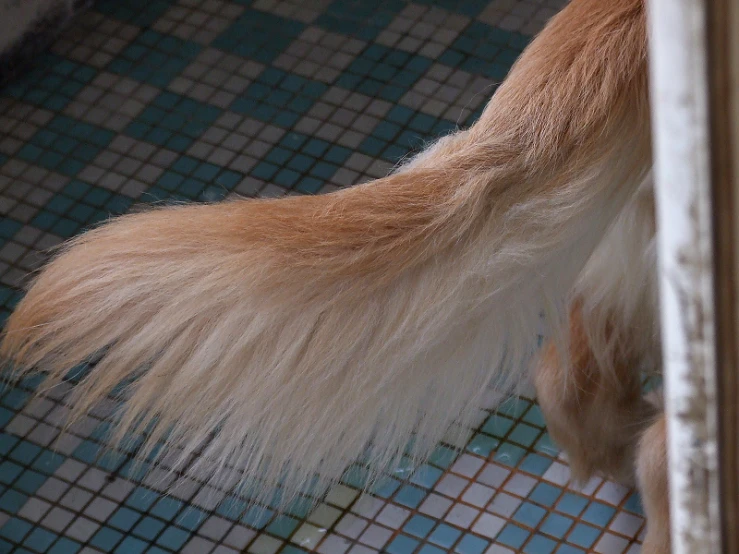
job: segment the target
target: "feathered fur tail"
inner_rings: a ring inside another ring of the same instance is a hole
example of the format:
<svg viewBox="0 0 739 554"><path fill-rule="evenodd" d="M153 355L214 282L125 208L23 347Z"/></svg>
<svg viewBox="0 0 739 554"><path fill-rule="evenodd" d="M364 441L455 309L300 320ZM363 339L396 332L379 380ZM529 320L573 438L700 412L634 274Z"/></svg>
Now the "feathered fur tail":
<svg viewBox="0 0 739 554"><path fill-rule="evenodd" d="M118 432L147 430L147 448L162 440L184 460L200 448L214 476L227 464L243 469L244 482L258 478L265 489L281 480L289 496L316 473L330 481L371 444L367 458L377 468L392 462L414 435L416 452L422 454L444 434L453 420L474 414L491 380L520 378L535 347L539 312L547 308L560 315L568 291L612 220L634 192L650 165L644 19L641 0L573 0L526 50L473 128L444 138L388 178L325 196L172 207L120 218L72 241L42 272L7 324L1 352L22 372L40 369L58 382L72 366L95 358L98 362L76 388L75 411L84 412L122 382L128 382Z"/></svg>

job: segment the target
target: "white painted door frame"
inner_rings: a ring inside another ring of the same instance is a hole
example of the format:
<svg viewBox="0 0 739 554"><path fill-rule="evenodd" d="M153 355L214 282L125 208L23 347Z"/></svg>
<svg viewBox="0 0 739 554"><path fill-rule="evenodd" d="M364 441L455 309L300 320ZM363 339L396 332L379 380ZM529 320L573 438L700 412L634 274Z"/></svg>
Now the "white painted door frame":
<svg viewBox="0 0 739 554"><path fill-rule="evenodd" d="M729 0L647 0L649 25L651 94L660 267L661 307L670 482L670 510L673 554L739 553L736 528L737 480L736 430L739 399L736 394L737 292L737 224L733 216L739 195L734 165L739 117L735 118L737 90L735 65L739 30L736 2Z"/></svg>

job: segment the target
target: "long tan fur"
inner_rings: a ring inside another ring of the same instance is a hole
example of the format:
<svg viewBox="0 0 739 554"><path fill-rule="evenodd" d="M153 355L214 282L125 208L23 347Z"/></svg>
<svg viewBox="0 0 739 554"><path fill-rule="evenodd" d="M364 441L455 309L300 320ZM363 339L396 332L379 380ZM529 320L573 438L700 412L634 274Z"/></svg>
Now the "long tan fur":
<svg viewBox="0 0 739 554"><path fill-rule="evenodd" d="M520 380L536 345L535 327L544 308L556 333L569 293L591 253L644 178L650 163L644 14L641 0L573 0L528 47L473 128L444 138L389 177L325 196L173 207L123 217L73 240L36 280L7 324L1 353L21 372L46 370L52 385L72 366L97 357L97 364L75 390L75 411L83 413L123 381L129 383L117 435L148 429L147 448L162 439L184 459L201 447L210 463L205 470L214 480L225 464L242 468L245 483L260 477L264 491L282 479L288 498L317 472L325 482L338 478L346 465L371 444L368 456L374 467L383 467L397 458L413 435L417 455L424 455L457 418L463 422L474 414L489 382Z"/></svg>

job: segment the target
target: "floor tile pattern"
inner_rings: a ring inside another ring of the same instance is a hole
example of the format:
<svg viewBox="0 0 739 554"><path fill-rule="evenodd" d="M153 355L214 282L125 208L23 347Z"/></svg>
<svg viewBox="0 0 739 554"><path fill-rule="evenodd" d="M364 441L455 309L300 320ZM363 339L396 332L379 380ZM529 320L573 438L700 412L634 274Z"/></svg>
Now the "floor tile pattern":
<svg viewBox="0 0 739 554"><path fill-rule="evenodd" d="M113 0L101 0L77 21L25 75L0 90L0 323L19 299L22 283L44 260L46 251L90 226L143 202L214 201L234 195L267 197L328 192L385 175L400 160L434 137L471 124L533 34L562 6L562 0ZM132 450L102 454L99 445L107 429L105 418L115 407L114 399L64 431L62 427L74 378L36 399L37 378L0 391L0 553L252 553L393 554L638 553L644 523L637 494L619 485L597 479L580 488L570 485L568 466L549 437L538 405L522 396L484 410L461 442L440 444L430 460L418 468L407 462L364 494L361 464L348 468L341 483L317 499L299 498L282 515L249 506L248 498L189 479L168 495L161 494L168 483L162 468L131 464Z"/></svg>

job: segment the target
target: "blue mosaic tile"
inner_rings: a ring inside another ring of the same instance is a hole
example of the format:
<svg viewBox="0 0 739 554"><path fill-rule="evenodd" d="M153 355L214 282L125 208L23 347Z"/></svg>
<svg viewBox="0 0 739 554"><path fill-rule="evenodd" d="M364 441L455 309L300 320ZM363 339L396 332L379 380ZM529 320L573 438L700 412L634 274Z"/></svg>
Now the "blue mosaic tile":
<svg viewBox="0 0 739 554"><path fill-rule="evenodd" d="M182 548L191 535L185 530L172 526L166 528L158 538L157 537L156 543L167 548L175 551L176 552Z"/></svg>
<svg viewBox="0 0 739 554"><path fill-rule="evenodd" d="M371 491L375 495L381 498L390 498L401 486L400 482L394 479L385 478L381 480L379 483L372 487ZM417 500L412 492L408 492L399 497L407 502L412 502Z"/></svg>
<svg viewBox="0 0 739 554"><path fill-rule="evenodd" d="M535 475L542 476L552 464L553 460L549 458L535 454L528 454L523 460L519 466L519 469Z"/></svg>
<svg viewBox="0 0 739 554"><path fill-rule="evenodd" d="M271 519L274 514L271 510L257 506L257 507L249 507L241 518L241 522L250 527L256 529L263 529Z"/></svg>
<svg viewBox="0 0 739 554"><path fill-rule="evenodd" d="M170 169L162 173L155 185L157 192L157 199L161 200L170 197L182 200L206 200L211 199L216 190L222 190L224 195L231 191L240 180L244 177L241 173L206 162L190 156L182 155L170 167ZM210 193L211 198L207 198Z"/></svg>
<svg viewBox="0 0 739 554"><path fill-rule="evenodd" d="M125 554L139 554L144 552L148 547L148 543L131 536L126 536L123 540L118 546L115 550L116 553Z"/></svg>
<svg viewBox="0 0 739 554"><path fill-rule="evenodd" d="M184 505L181 501L171 497L161 497L150 510L152 514L165 520L172 520L182 507Z"/></svg>
<svg viewBox="0 0 739 554"><path fill-rule="evenodd" d="M519 549L528 538L530 534L530 532L521 527L511 523L508 523L503 529L500 534L496 537L496 541L515 549Z"/></svg>
<svg viewBox="0 0 739 554"><path fill-rule="evenodd" d="M56 534L41 528L36 528L24 539L23 544L32 549L39 552L44 552L51 546L58 537Z"/></svg>
<svg viewBox="0 0 739 554"><path fill-rule="evenodd" d="M45 54L35 61L34 68L0 89L0 97L21 99L26 103L34 104L51 111L60 111L67 107L72 100L96 75L96 69L72 60L66 59L50 54Z"/></svg>
<svg viewBox="0 0 739 554"><path fill-rule="evenodd" d="M466 447L467 451L477 455L482 456L487 458L500 444L498 440L481 433L474 435L474 437Z"/></svg>
<svg viewBox="0 0 739 554"><path fill-rule="evenodd" d="M124 531L130 531L139 520L141 518L141 514L133 510L121 506L109 519L108 522L114 528Z"/></svg>
<svg viewBox="0 0 739 554"><path fill-rule="evenodd" d="M483 9L491 3L487 0L415 0L418 4L442 8L452 13L465 15L471 17L477 17Z"/></svg>
<svg viewBox="0 0 739 554"><path fill-rule="evenodd" d="M404 525L403 530L409 534L419 538L423 538L427 536L436 523L433 519L416 514Z"/></svg>
<svg viewBox="0 0 739 554"><path fill-rule="evenodd" d="M5 461L0 464L0 483L8 485L12 483L23 471L23 466L14 463L9 461Z"/></svg>
<svg viewBox="0 0 739 554"><path fill-rule="evenodd" d="M18 157L23 160L34 163L46 168L63 174L72 176L76 175L104 149L110 142L115 134L111 131L61 115L57 115L45 128L38 131L18 152Z"/></svg>
<svg viewBox="0 0 739 554"><path fill-rule="evenodd" d="M302 115L306 114L316 101L328 88L326 84L288 73L276 68L268 68L262 72L243 94L234 100L230 107L231 110L248 115L252 118L279 126L289 128L296 124Z"/></svg>
<svg viewBox="0 0 739 554"><path fill-rule="evenodd" d="M287 545L282 551L283 553L288 554L307 554L307 551L303 549L295 547L291 545Z"/></svg>
<svg viewBox="0 0 739 554"><path fill-rule="evenodd" d="M551 554L557 546L557 543L549 538L536 534L538 535L533 536L525 546L523 552L527 554Z"/></svg>
<svg viewBox="0 0 739 554"><path fill-rule="evenodd" d="M494 458L496 461L509 466L516 466L519 462L526 454L526 450L517 445L507 442L502 442L498 448Z"/></svg>
<svg viewBox="0 0 739 554"><path fill-rule="evenodd" d="M25 391L18 389L13 389L6 393L2 398L0 402L4 405L12 409L16 409L17 410L24 406L30 395L27 391ZM0 439L0 445L2 445L2 439ZM17 439L15 439L14 444Z"/></svg>
<svg viewBox="0 0 739 554"><path fill-rule="evenodd" d="M562 489L547 483L538 483L529 496L530 499L544 506L551 507L560 496L562 493Z"/></svg>
<svg viewBox="0 0 739 554"><path fill-rule="evenodd" d="M584 521L600 527L605 528L616 513L616 509L600 502L593 502L592 501L580 517Z"/></svg>
<svg viewBox="0 0 739 554"><path fill-rule="evenodd" d="M94 464L102 453L100 450L100 445L94 441L85 440L76 448L72 455L76 459L89 464Z"/></svg>
<svg viewBox="0 0 739 554"><path fill-rule="evenodd" d="M61 454L50 450L43 450L41 454L33 461L32 468L46 475L52 475L66 459Z"/></svg>
<svg viewBox="0 0 739 554"><path fill-rule="evenodd" d="M293 518L282 516L278 516L266 527L266 531L281 538L288 538L295 530L299 526L299 521Z"/></svg>
<svg viewBox="0 0 739 554"><path fill-rule="evenodd" d="M466 534L457 544L454 549L454 552L461 554L482 554L489 546L490 542L477 536L470 534Z"/></svg>
<svg viewBox="0 0 739 554"><path fill-rule="evenodd" d="M0 529L0 536L10 540L16 544L20 544L27 535L33 530L33 526L29 523L23 520L16 518L10 518Z"/></svg>
<svg viewBox="0 0 739 554"><path fill-rule="evenodd" d="M9 458L25 465L29 465L42 451L41 447L25 440L20 440L9 454Z"/></svg>
<svg viewBox="0 0 739 554"><path fill-rule="evenodd" d="M188 66L202 50L202 46L196 43L183 40L177 37L162 34L150 29L140 34L116 59L110 62L107 68L111 72L126 76L157 87L164 88Z"/></svg>
<svg viewBox="0 0 739 554"><path fill-rule="evenodd" d="M417 508L427 496L428 492L417 487L411 486L404 486L395 497L395 502L401 505L411 508Z"/></svg>
<svg viewBox="0 0 739 554"><path fill-rule="evenodd" d="M172 92L162 92L151 103L125 130L126 135L177 151L182 152L192 145L196 138L203 134L222 113L221 109Z"/></svg>
<svg viewBox="0 0 739 554"><path fill-rule="evenodd" d="M529 527L535 528L546 515L548 512L544 509L531 503L525 502L521 506L516 512L513 517L513 520L526 526Z"/></svg>
<svg viewBox="0 0 739 554"><path fill-rule="evenodd" d="M63 537L62 537L48 550L48 554L75 554L81 550L82 546L79 542Z"/></svg>
<svg viewBox="0 0 739 554"><path fill-rule="evenodd" d="M550 456L555 456L559 453L559 448L555 445L548 433L543 433L537 442L534 447L536 450L546 454Z"/></svg>
<svg viewBox="0 0 739 554"><path fill-rule="evenodd" d="M420 150L425 144L424 137L428 136L429 132L417 130L421 127L430 127L434 136L443 136L456 128L456 123L409 109L393 109L387 114L385 121L380 122L363 142L358 147L359 151L370 156L377 157L393 163L397 162L410 152Z"/></svg>
<svg viewBox="0 0 739 554"><path fill-rule="evenodd" d="M412 554L418 545L418 541L407 536L403 535L399 535L393 539L386 549L389 554Z"/></svg>
<svg viewBox="0 0 739 554"><path fill-rule="evenodd" d="M572 519L555 513L550 513L545 519L540 528L541 531L556 538L561 539L570 529L574 522Z"/></svg>
<svg viewBox="0 0 739 554"><path fill-rule="evenodd" d="M596 528L583 523L577 523L572 530L568 537L568 541L584 548L590 548L602 533Z"/></svg>
<svg viewBox="0 0 739 554"><path fill-rule="evenodd" d="M429 462L436 466L443 468L448 468L454 463L457 458L457 452L443 445L436 448L429 458Z"/></svg>
<svg viewBox="0 0 739 554"><path fill-rule="evenodd" d="M500 406L496 410L498 414L507 416L511 418L518 419L529 410L532 405L531 401L521 397L514 396L502 402Z"/></svg>
<svg viewBox="0 0 739 554"><path fill-rule="evenodd" d="M63 237L70 237L76 234L84 228L92 226L106 219L112 215L119 215L127 211L134 201L130 198L78 180L73 180L51 198L44 208L32 219L32 224L36 227Z"/></svg>
<svg viewBox="0 0 739 554"><path fill-rule="evenodd" d="M103 527L91 538L90 543L91 545L105 552L112 552L116 546L124 536L123 534L109 527Z"/></svg>
<svg viewBox="0 0 739 554"><path fill-rule="evenodd" d="M431 534L428 539L430 542L449 549L458 539L462 533L461 530L446 524L440 524Z"/></svg>
<svg viewBox="0 0 739 554"><path fill-rule="evenodd" d="M515 420L505 417L503 417L498 414L492 414L482 427L482 431L499 438L504 438L515 424Z"/></svg>
<svg viewBox="0 0 739 554"><path fill-rule="evenodd" d="M96 10L108 16L136 26L147 27L156 21L171 5L176 3L172 0L128 0L124 3L117 0L100 0L95 5Z"/></svg>
<svg viewBox="0 0 739 554"><path fill-rule="evenodd" d="M471 73L484 75L495 80L502 80L506 75L511 65L528 43L530 38L515 32L508 31L490 26L478 21L473 21L452 44L450 48L439 57L439 61L445 64L463 69Z"/></svg>
<svg viewBox="0 0 739 554"><path fill-rule="evenodd" d="M285 135L276 146L266 154L262 161L253 170L251 174L261 179L270 180L288 189L292 188L305 193L316 193L326 181L331 178L351 154L350 149L337 145L333 145L324 140L293 132Z"/></svg>
<svg viewBox="0 0 739 554"><path fill-rule="evenodd" d="M135 535L150 541L153 541L167 525L166 523L153 517L145 516L133 527L132 532Z"/></svg>
<svg viewBox="0 0 739 554"><path fill-rule="evenodd" d="M355 464L347 468L341 481L343 483L351 486L355 488L361 489L368 483L368 473L366 469Z"/></svg>
<svg viewBox="0 0 739 554"><path fill-rule="evenodd" d="M556 554L585 554L585 551L579 548L577 548L567 544L563 544L557 549Z"/></svg>
<svg viewBox="0 0 739 554"><path fill-rule="evenodd" d="M5 427L11 420L15 416L15 412L3 407L0 407L0 427Z"/></svg>
<svg viewBox="0 0 739 554"><path fill-rule="evenodd" d="M252 9L248 9L212 42L212 46L232 53L242 57L247 58L266 64L271 63L305 29L305 25L298 21L284 18L268 13ZM249 40L244 40L246 36Z"/></svg>
<svg viewBox="0 0 739 554"><path fill-rule="evenodd" d="M47 479L47 476L27 469L13 484L14 488L29 495L35 494Z"/></svg>
<svg viewBox="0 0 739 554"><path fill-rule="evenodd" d="M538 427L545 427L546 424L544 418L543 414L540 407L536 405L532 405L528 411L525 414L522 419L525 422Z"/></svg>
<svg viewBox="0 0 739 554"><path fill-rule="evenodd" d="M443 474L443 471L428 464L424 464L414 472L410 479L411 482L421 487L430 488L434 486Z"/></svg>
<svg viewBox="0 0 739 554"><path fill-rule="evenodd" d="M541 431L540 429L528 425L524 423L518 423L509 435L507 439L519 445L530 447L535 442Z"/></svg>
<svg viewBox="0 0 739 554"><path fill-rule="evenodd" d="M342 75L335 81L339 86L352 90L359 90L364 94L393 102L397 102L417 81L429 68L433 62L429 58L376 44L372 44L359 54Z"/></svg>
<svg viewBox="0 0 739 554"><path fill-rule="evenodd" d="M584 508L588 505L588 501L585 497L569 492L564 494L556 506L557 510L569 515L577 517L581 514Z"/></svg>
<svg viewBox="0 0 739 554"><path fill-rule="evenodd" d="M354 0L334 0L316 21L316 24L330 31L346 34L360 39L369 41L375 39L381 30L388 26L393 19L406 5L400 0L380 0L371 3Z"/></svg>
<svg viewBox="0 0 739 554"><path fill-rule="evenodd" d="M181 513L179 513L175 521L178 526L191 531L196 531L208 516L208 513L192 506L186 506Z"/></svg>
<svg viewBox="0 0 739 554"><path fill-rule="evenodd" d="M0 237L5 239L12 238L14 235L22 226L20 222L13 220L9 218L3 218L0 222Z"/></svg>
<svg viewBox="0 0 739 554"><path fill-rule="evenodd" d="M9 514L17 514L18 512L28 500L29 496L16 490L8 489L0 495L0 509Z"/></svg>
<svg viewBox="0 0 739 554"><path fill-rule="evenodd" d="M146 488L139 486L129 495L125 502L125 504L142 512L146 512L154 503L158 498L157 493Z"/></svg>
<svg viewBox="0 0 739 554"><path fill-rule="evenodd" d="M288 504L284 511L288 514L298 518L304 519L311 513L315 504L315 498L305 496L307 497L300 497L289 503Z"/></svg>

